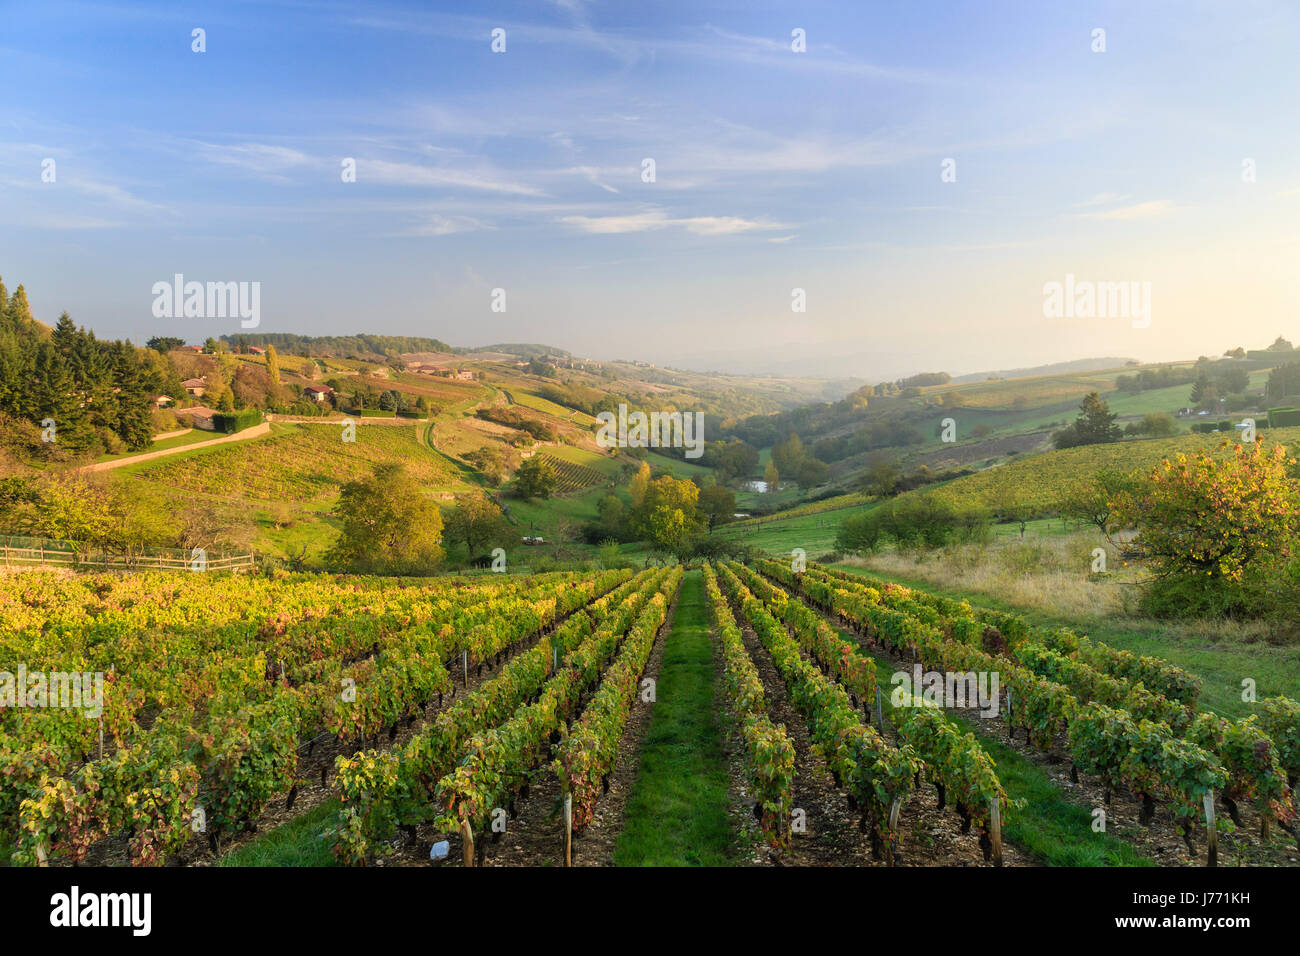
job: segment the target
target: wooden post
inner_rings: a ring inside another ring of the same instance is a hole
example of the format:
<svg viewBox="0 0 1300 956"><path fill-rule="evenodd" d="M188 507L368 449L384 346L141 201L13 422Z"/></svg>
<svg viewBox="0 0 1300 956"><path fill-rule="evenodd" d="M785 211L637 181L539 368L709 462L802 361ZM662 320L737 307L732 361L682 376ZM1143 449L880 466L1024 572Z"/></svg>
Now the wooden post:
<svg viewBox="0 0 1300 956"><path fill-rule="evenodd" d="M566 794L564 800L563 816L565 831L565 867L572 867L572 798L571 794Z"/></svg>
<svg viewBox="0 0 1300 956"><path fill-rule="evenodd" d="M36 849L36 853L38 861L38 865L42 867L47 867L48 865L46 852L43 843L38 843Z"/></svg>
<svg viewBox="0 0 1300 956"><path fill-rule="evenodd" d="M466 689L468 686L468 651L464 650L462 653L463 673L463 685Z"/></svg>
<svg viewBox="0 0 1300 956"><path fill-rule="evenodd" d="M1206 817L1208 852L1207 867L1217 867L1217 833L1215 817L1214 794L1212 788L1204 794L1203 801Z"/></svg>
<svg viewBox="0 0 1300 956"><path fill-rule="evenodd" d="M1008 725L1010 725L1012 718L1012 691L1008 687L1006 697L1007 717L1006 717Z"/></svg>
<svg viewBox="0 0 1300 956"><path fill-rule="evenodd" d="M462 819L460 829L463 842L463 860L466 867L474 867L474 840L471 825L467 819Z"/></svg>
<svg viewBox="0 0 1300 956"><path fill-rule="evenodd" d="M893 841L897 828L901 807L902 797L896 797L893 801L889 812L888 823L890 841L888 849L888 865L892 866L894 862L894 850Z"/></svg>
<svg viewBox="0 0 1300 956"><path fill-rule="evenodd" d="M876 696L878 727L883 734L885 728L884 726L882 697L880 688L877 685L876 690Z"/></svg>
<svg viewBox="0 0 1300 956"><path fill-rule="evenodd" d="M1000 805L1000 798L995 796L990 800L989 817L989 833L992 846L992 861L995 868L1003 865Z"/></svg>

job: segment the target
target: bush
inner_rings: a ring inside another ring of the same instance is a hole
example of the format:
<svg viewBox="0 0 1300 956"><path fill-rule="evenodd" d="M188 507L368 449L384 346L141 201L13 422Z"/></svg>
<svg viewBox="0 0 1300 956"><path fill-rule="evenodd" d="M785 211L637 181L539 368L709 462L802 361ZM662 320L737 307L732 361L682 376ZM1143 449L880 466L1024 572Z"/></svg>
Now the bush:
<svg viewBox="0 0 1300 956"><path fill-rule="evenodd" d="M841 523L835 542L836 550L856 554L875 551L879 546L883 532L881 519L877 512L869 512L850 516Z"/></svg>

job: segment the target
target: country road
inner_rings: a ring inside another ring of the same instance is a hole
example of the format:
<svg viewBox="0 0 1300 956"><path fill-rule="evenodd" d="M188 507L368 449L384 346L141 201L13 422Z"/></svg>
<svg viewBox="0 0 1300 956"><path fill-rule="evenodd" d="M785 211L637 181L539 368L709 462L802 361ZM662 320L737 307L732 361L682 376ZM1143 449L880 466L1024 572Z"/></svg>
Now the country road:
<svg viewBox="0 0 1300 956"><path fill-rule="evenodd" d="M261 437L271 432L270 423L264 422L258 425L237 433L205 441L152 452L148 452L119 459L91 464L77 470L85 472L102 472L162 457L211 447L217 445Z"/></svg>

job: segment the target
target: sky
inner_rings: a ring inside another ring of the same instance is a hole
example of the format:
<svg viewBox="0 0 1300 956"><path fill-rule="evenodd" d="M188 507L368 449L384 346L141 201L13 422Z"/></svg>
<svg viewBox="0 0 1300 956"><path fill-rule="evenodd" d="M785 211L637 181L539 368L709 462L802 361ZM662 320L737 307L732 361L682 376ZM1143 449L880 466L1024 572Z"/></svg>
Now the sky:
<svg viewBox="0 0 1300 956"><path fill-rule="evenodd" d="M1300 4L1284 0L1145 2L720 2L336 3L330 2L92 3L0 1L0 274L10 289L23 282L38 318L52 322L62 310L103 337L205 336L244 332L237 317L155 317L153 285L159 281L260 282L259 332L425 335L463 346L539 341L598 359L636 359L686 368L890 379L928 369L960 374L1100 355L1169 361L1300 336ZM1045 286L1122 281L1150 291L1149 316L1045 315Z"/></svg>

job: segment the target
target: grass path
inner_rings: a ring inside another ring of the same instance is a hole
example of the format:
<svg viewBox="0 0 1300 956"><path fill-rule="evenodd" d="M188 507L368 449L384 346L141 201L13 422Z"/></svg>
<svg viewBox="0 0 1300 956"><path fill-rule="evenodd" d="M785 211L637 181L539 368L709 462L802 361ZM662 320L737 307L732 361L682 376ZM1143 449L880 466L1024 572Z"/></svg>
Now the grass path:
<svg viewBox="0 0 1300 956"><path fill-rule="evenodd" d="M624 826L613 855L617 866L715 866L731 864L736 837L728 816L728 779L722 732L714 703L715 668L702 575L698 570L686 573L672 629L667 636L650 727L642 743L637 779L625 807Z"/></svg>

